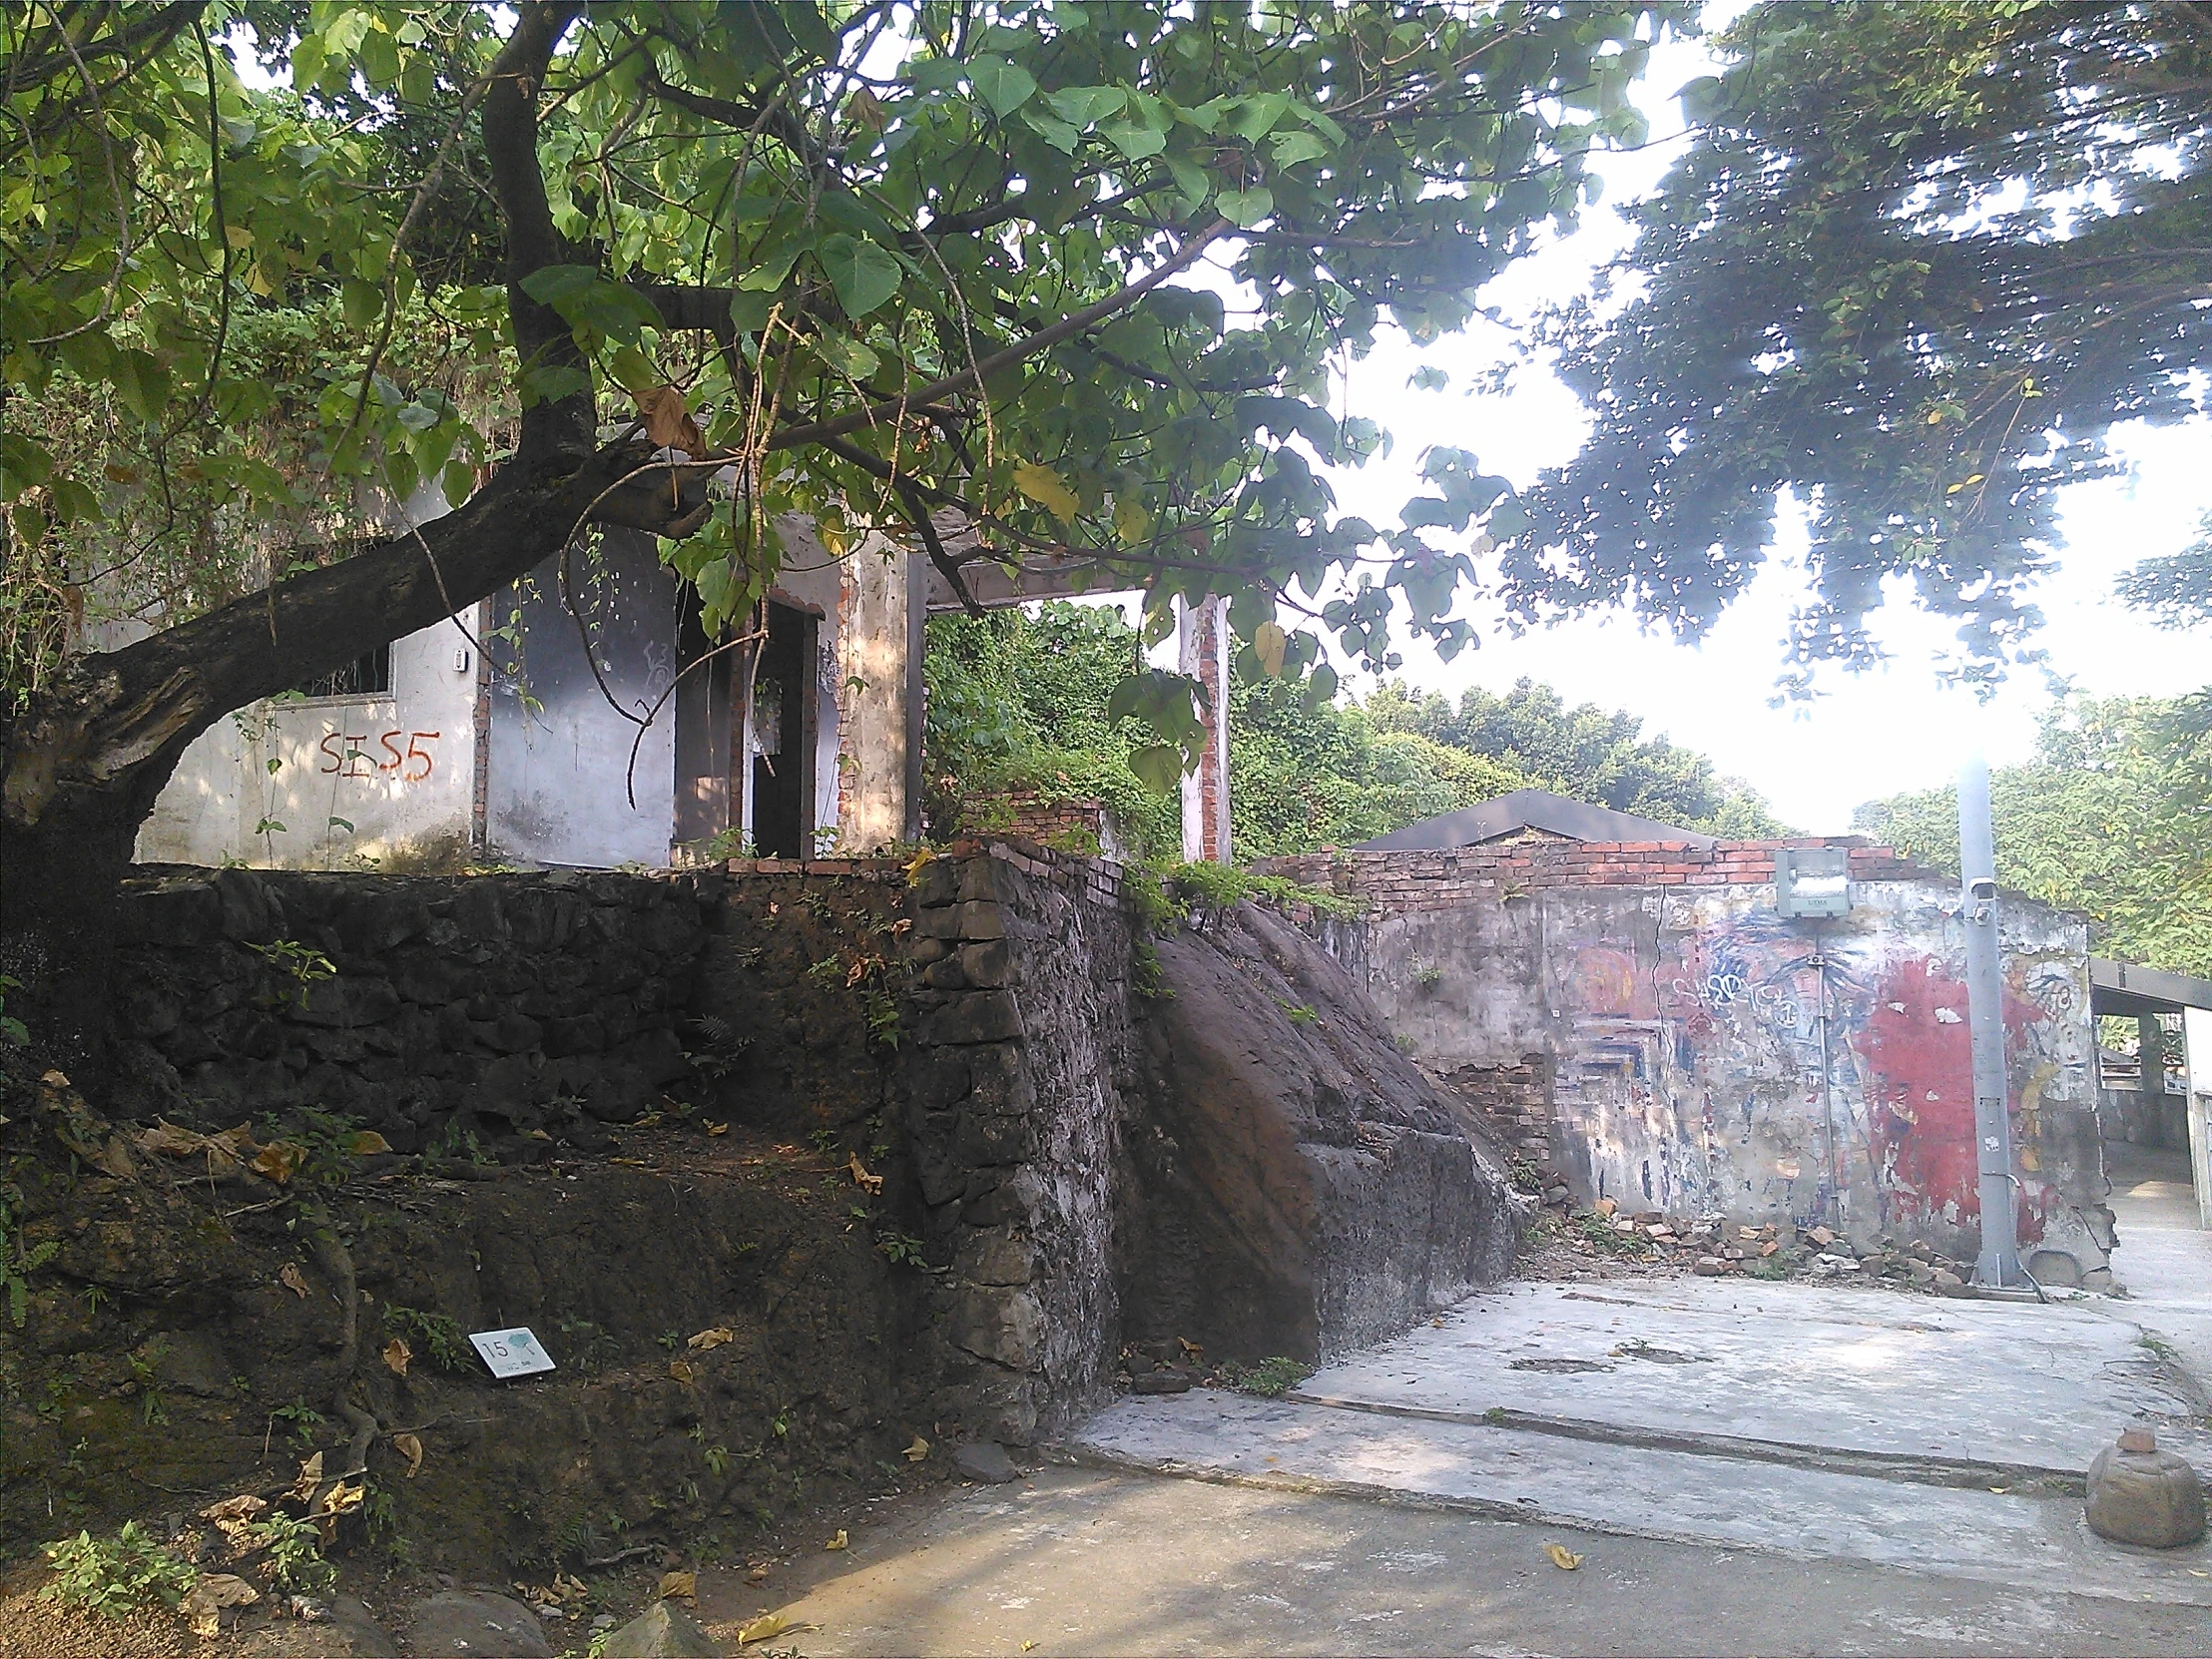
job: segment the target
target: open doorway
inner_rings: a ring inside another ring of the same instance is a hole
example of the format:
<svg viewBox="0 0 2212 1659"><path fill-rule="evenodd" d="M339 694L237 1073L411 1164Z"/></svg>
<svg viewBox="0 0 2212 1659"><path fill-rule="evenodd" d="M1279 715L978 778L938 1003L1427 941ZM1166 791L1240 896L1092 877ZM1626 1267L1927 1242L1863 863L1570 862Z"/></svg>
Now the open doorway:
<svg viewBox="0 0 2212 1659"><path fill-rule="evenodd" d="M797 607L770 601L766 606L766 635L753 679L751 716L752 756L749 788L753 841L760 856L794 858L809 856L814 826L818 620Z"/></svg>

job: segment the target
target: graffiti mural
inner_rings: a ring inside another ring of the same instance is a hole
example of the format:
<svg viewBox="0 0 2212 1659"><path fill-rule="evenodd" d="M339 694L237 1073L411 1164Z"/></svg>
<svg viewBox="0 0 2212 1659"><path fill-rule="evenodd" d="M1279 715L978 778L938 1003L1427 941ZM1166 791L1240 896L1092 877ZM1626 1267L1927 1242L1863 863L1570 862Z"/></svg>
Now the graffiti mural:
<svg viewBox="0 0 2212 1659"><path fill-rule="evenodd" d="M1621 906L1593 894L1547 894L1546 939L1560 968L1549 994L1560 1061L1555 1088L1560 1150L1589 1191L1637 1208L1826 1221L1869 1236L1894 1231L1957 1248L1979 1221L1970 1070L1958 931L1938 892L1900 884L1880 910L1822 924L1781 917L1760 889L1673 900L1625 926ZM2011 950L2004 1013L2021 1177L2018 1204L2022 1242L2036 1243L2066 1202L2043 1166L2044 1108L2055 1101L2079 1108L2090 1099L2084 952Z"/></svg>

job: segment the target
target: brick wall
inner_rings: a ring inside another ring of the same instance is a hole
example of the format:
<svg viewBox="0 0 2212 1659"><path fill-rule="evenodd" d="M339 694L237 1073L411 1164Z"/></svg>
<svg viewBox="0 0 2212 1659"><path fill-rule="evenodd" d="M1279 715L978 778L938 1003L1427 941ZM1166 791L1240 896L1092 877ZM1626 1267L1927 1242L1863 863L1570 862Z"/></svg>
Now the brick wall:
<svg viewBox="0 0 2212 1659"><path fill-rule="evenodd" d="M1577 886L1708 886L1755 885L1773 882L1777 848L1849 848L1849 878L1859 881L1945 879L1888 847L1847 836L1713 842L1710 846L1652 841L1602 842L1518 838L1447 850L1335 851L1266 860L1255 867L1391 910L1518 895L1535 890Z"/></svg>
<svg viewBox="0 0 2212 1659"><path fill-rule="evenodd" d="M1119 855L1122 840L1104 803L1094 798L1049 800L1033 792L1024 791L970 798L962 804L961 832L969 836L1029 842L1073 852Z"/></svg>
<svg viewBox="0 0 2212 1659"><path fill-rule="evenodd" d="M1548 1171L1552 1166L1551 1135L1552 1113L1548 1056L1533 1052L1512 1065L1466 1065L1431 1073L1439 1085L1469 1111L1507 1157L1526 1160Z"/></svg>

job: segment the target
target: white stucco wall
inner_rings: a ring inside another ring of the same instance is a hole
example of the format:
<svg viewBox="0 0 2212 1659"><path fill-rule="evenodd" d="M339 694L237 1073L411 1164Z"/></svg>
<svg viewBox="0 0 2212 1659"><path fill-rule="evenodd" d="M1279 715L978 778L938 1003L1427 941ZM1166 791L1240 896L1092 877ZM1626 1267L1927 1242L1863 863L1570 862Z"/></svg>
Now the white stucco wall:
<svg viewBox="0 0 2212 1659"><path fill-rule="evenodd" d="M218 864L231 860L276 867L336 868L442 859L466 848L470 822L476 665L472 646L449 620L392 643L390 693L356 697L264 700L220 721L189 748L138 837L139 860Z"/></svg>

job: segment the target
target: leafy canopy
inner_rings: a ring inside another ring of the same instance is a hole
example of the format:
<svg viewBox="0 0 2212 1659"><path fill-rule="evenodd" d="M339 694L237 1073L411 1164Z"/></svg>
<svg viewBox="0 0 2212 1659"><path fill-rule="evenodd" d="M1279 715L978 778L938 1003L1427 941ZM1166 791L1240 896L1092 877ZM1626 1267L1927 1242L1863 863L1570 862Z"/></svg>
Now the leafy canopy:
<svg viewBox="0 0 2212 1659"><path fill-rule="evenodd" d="M2100 950L2171 971L2212 977L2212 830L2202 810L2212 751L2201 695L2183 700L2078 698L2046 716L2033 761L1993 772L1991 784L1997 874L2003 884L2054 904L2087 912L2098 927ZM1873 801L1857 810L1854 826L1938 868L1957 869L1958 827L1955 790L1946 788Z"/></svg>
<svg viewBox="0 0 2212 1659"><path fill-rule="evenodd" d="M1694 636L1748 583L1767 553L1785 492L1808 516L1811 589L1791 641L1797 664L1866 663L1879 653L1863 622L1892 580L1929 609L1960 619L1961 672L1985 676L2024 653L2037 616L2029 592L2053 559L2055 502L2066 485L2113 471L2108 428L2124 419L2175 420L2193 412L2212 325L2202 298L2212 269L2207 168L2212 35L2195 6L1967 0L1769 1L1746 12L1718 41L1728 67L1683 92L1699 133L1654 197L1630 211L1637 238L1606 294L1556 313L1547 340L1596 423L1585 450L1491 520L1515 600L1530 614L1624 600Z"/></svg>
<svg viewBox="0 0 2212 1659"><path fill-rule="evenodd" d="M1461 451L1431 451L1423 491L1394 529L1340 514L1318 465L1360 461L1388 442L1376 422L1328 408L1329 364L1390 322L1425 340L1466 321L1479 286L1549 227L1573 223L1591 147L1642 133L1624 93L1674 3L1170 5L1129 0L787 0L783 3L347 0L29 0L0 10L6 125L0 140L0 492L11 509L10 585L52 601L10 625L9 679L20 689L50 670L90 577L96 605L158 592L164 620L276 573L236 568L240 531L268 519L312 520L329 543L368 498L467 497L500 457L623 426L735 477L734 494L668 548L714 626L741 618L779 566L778 517L805 511L841 557L880 532L922 542L955 587L991 564L1070 563L1153 593L1232 593L1249 639L1291 587L1350 586L1309 623L1381 663L1393 596L1448 653L1469 637L1449 615L1471 521L1504 490ZM251 324L281 312L311 319L313 383L269 378ZM1306 631L1268 652L1269 668L1297 675L1320 660ZM285 83L269 92L241 82L231 47L271 65ZM67 412L92 406L108 431L72 432ZM462 381L494 365L488 395ZM229 558L221 583L190 578Z"/></svg>

